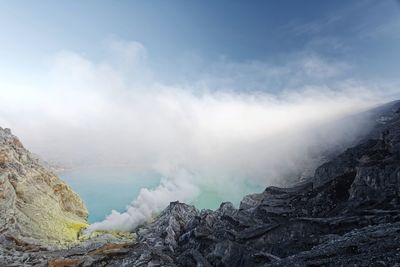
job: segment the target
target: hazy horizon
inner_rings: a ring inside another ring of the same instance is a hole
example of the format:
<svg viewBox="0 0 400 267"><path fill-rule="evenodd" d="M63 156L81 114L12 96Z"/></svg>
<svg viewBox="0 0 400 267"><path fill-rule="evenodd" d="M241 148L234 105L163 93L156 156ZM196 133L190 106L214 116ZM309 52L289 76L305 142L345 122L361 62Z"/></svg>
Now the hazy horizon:
<svg viewBox="0 0 400 267"><path fill-rule="evenodd" d="M47 160L72 168L91 166L127 166L137 172L155 172L160 178L160 184L134 192L126 212L115 212L104 222L92 225L93 229L131 229L161 210L172 200L192 202L207 197L209 192L228 200L244 195L253 186L277 185L310 174L326 153L353 143L366 127L366 120L344 119L380 104L400 98L398 72L400 56L396 48L400 45L400 11L398 1L338 1L326 3L319 1L272 1L249 4L241 1L199 2L128 1L42 2L15 1L0 3L0 98L0 127L10 127L30 150Z"/></svg>

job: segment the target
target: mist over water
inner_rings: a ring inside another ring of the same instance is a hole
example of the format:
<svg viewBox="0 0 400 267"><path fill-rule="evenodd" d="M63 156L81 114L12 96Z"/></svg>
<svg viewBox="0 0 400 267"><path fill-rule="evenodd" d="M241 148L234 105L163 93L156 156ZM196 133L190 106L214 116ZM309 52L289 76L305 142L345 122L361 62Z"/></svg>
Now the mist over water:
<svg viewBox="0 0 400 267"><path fill-rule="evenodd" d="M155 188L160 182L160 177L155 173L138 172L125 167L97 167L91 168L79 168L62 171L57 175L71 186L73 190L79 194L84 201L89 211L89 215L88 219L90 223L103 220L110 211L114 209L123 212L134 197L138 195L141 188ZM111 191L116 193L110 195Z"/></svg>
<svg viewBox="0 0 400 267"><path fill-rule="evenodd" d="M138 196L142 188L146 188L153 190L159 185L162 178L159 173L145 172L138 172L127 167L119 166L121 167L96 167L76 168L59 172L58 175L78 193L84 201L89 211L89 223L92 223L104 220L111 210L116 210L119 212L124 212L130 202ZM243 184L242 192L227 192L224 194L220 194L214 189L210 187L200 188L200 194L190 203L201 209L216 209L223 201L230 201L237 206L244 195L256 192L263 190L263 187L252 184ZM116 193L110 194L111 191Z"/></svg>
<svg viewBox="0 0 400 267"><path fill-rule="evenodd" d="M390 89L383 93L377 88L354 81L332 81L341 70L342 64L330 65L314 56L304 64L292 63L286 68L295 67L290 73L299 71L288 89L270 92L264 91L229 90L221 84L221 90L215 90L219 82L218 73L210 73L207 79L173 84L158 80L146 63L146 48L137 42L118 42L111 44L111 57L96 62L74 52L62 52L56 56L49 66L50 79L29 85L13 84L13 90L0 89L5 103L0 108L0 126L12 128L28 148L50 161L56 162L73 170L61 175L85 198L98 200L87 203L94 214L91 221L101 219L104 208L110 209L110 215L103 221L92 224L90 230L130 230L150 219L168 205L170 201L180 201L194 204L201 208L215 208L219 201L232 201L238 204L242 196L269 185L281 185L310 175L328 152L340 150L355 141L366 127L367 119L343 119L390 99ZM251 64L251 68L260 67L259 75L272 73L276 81L278 69L267 69L268 64ZM312 76L316 72L312 85L293 86L302 77ZM94 172L75 172L74 168L95 168ZM97 201L115 205L97 207L90 204ZM234 69L240 73L248 64L241 66L237 64ZM120 170L106 170L111 166L120 166ZM327 86L323 82L327 77L332 87ZM240 84L246 84L239 74ZM234 84L235 75L229 84ZM284 75L281 79L292 79ZM124 174L124 168L130 170Z"/></svg>

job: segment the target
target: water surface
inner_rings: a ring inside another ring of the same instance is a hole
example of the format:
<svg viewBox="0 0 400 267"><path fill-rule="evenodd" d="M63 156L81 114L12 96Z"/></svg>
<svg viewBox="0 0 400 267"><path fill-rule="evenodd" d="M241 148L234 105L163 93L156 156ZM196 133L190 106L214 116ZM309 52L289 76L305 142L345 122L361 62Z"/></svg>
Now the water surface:
<svg viewBox="0 0 400 267"><path fill-rule="evenodd" d="M73 190L79 194L85 203L89 211L89 223L103 220L113 210L124 212L126 208L138 195L142 188L155 189L159 184L162 177L158 173L152 172L140 172L124 167L95 167L91 168L83 168L68 170L59 173L59 176L73 188ZM206 208L210 209L214 209L218 208L222 201L230 201L237 206L244 195L249 193L261 191L263 188L252 185L244 184L240 193L227 191L223 194L220 193L221 190L214 190L211 188L202 188L199 196L191 203L200 209Z"/></svg>

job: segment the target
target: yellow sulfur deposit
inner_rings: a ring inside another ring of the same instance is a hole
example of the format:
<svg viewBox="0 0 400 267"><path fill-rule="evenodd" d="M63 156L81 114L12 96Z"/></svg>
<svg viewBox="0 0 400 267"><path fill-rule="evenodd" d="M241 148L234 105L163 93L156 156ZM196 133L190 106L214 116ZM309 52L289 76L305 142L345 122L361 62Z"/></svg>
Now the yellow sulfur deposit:
<svg viewBox="0 0 400 267"><path fill-rule="evenodd" d="M87 221L88 211L79 196L50 170L46 167L41 165L38 159L33 156L30 152L23 147L21 143L9 130L0 128L0 229L4 229L9 234L16 237L33 239L40 243L56 242L60 243L76 241L81 230L88 226Z"/></svg>

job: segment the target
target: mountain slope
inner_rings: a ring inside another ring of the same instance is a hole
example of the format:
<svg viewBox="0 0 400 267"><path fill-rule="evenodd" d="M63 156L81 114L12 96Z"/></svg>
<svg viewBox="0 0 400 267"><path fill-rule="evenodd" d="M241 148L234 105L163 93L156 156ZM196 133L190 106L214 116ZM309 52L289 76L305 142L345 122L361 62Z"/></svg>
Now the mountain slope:
<svg viewBox="0 0 400 267"><path fill-rule="evenodd" d="M163 264L185 266L313 266L327 265L335 266L356 264L360 266L388 266L400 262L400 102L394 102L372 111L375 116L375 125L370 133L366 135L360 144L348 149L317 169L313 178L306 182L290 188L268 187L263 193L250 195L244 198L238 210L229 203L223 203L217 211L206 210L200 211L181 203L172 203L155 222L138 231L139 241L171 261L164 261ZM131 262L131 266L142 265L130 256L126 256L123 262ZM160 257L153 258L148 261L159 262ZM117 262L113 261L112 266L118 266Z"/></svg>
<svg viewBox="0 0 400 267"><path fill-rule="evenodd" d="M20 239L28 240L33 243L59 243L77 240L78 233L82 227L87 225L87 210L79 196L71 190L71 188L62 181L47 168L42 166L39 162L37 158L24 148L18 138L11 134L10 130L0 128L0 232L9 236Z"/></svg>

